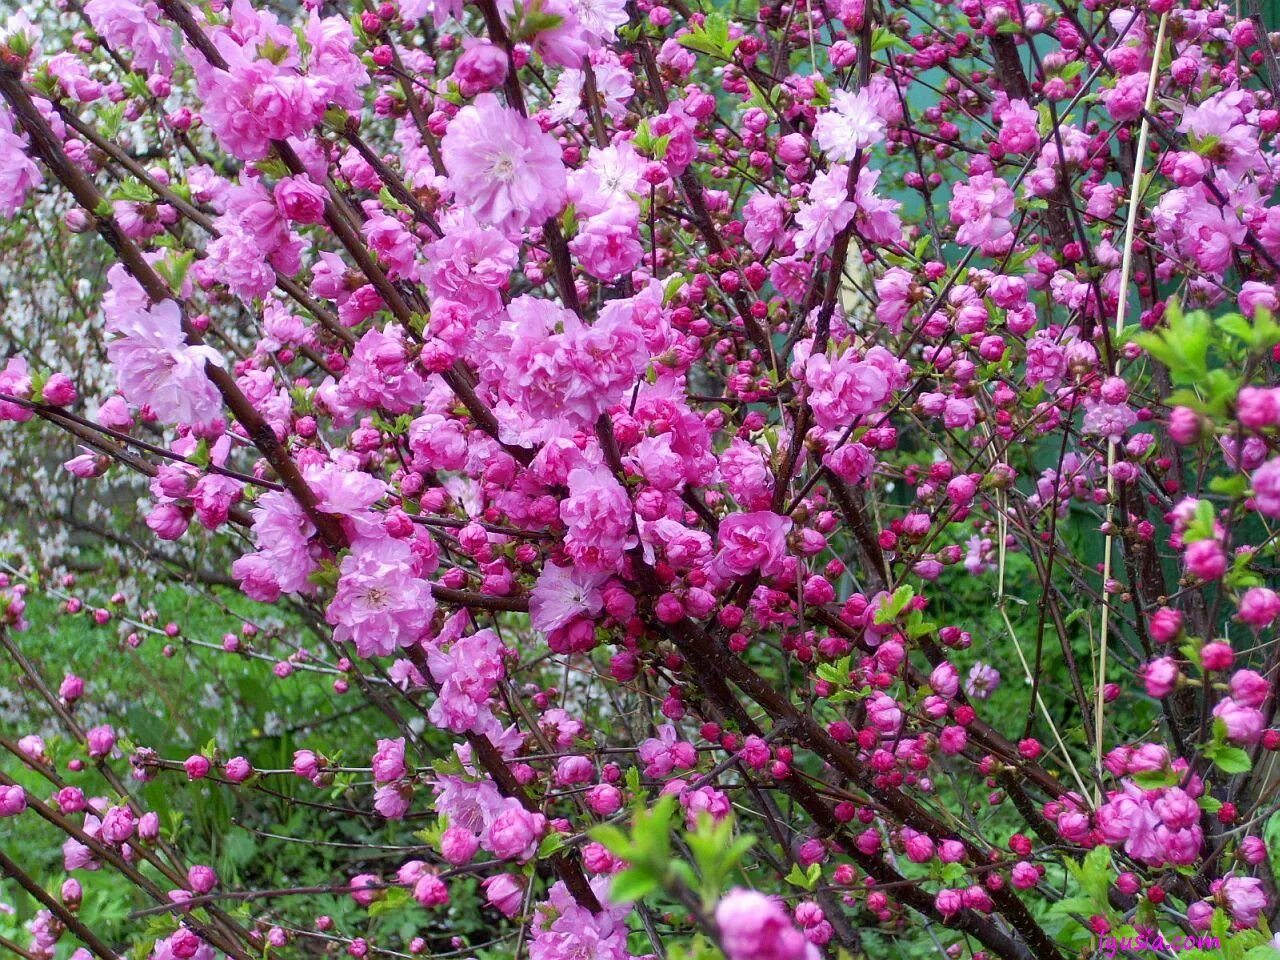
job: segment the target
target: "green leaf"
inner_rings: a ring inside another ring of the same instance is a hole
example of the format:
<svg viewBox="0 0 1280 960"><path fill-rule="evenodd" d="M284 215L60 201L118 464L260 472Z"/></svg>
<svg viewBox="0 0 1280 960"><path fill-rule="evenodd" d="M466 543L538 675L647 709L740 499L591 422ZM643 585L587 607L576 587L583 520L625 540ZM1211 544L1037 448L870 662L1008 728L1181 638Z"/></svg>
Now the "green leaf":
<svg viewBox="0 0 1280 960"><path fill-rule="evenodd" d="M409 891L405 887L394 886L386 889L381 898L370 904L368 912L371 917L377 917L397 910L405 906L411 899Z"/></svg>
<svg viewBox="0 0 1280 960"><path fill-rule="evenodd" d="M1078 863L1070 857L1064 857L1064 864L1092 903L1090 911L1078 911L1109 915L1111 910L1108 894L1115 871L1112 865L1110 848L1104 845L1099 845L1088 852L1082 861Z"/></svg>
<svg viewBox="0 0 1280 960"><path fill-rule="evenodd" d="M540 842L537 853L538 859L548 858L565 847L565 838L563 834L558 832L554 832L549 834Z"/></svg>
<svg viewBox="0 0 1280 960"><path fill-rule="evenodd" d="M1230 775L1234 775L1247 772L1253 767L1247 752L1241 748L1223 743L1213 743L1204 748L1204 753L1220 770Z"/></svg>
<svg viewBox="0 0 1280 960"><path fill-rule="evenodd" d="M728 21L722 13L711 13L705 17L703 25L694 27L692 31L678 38L679 43L689 49L730 60L741 39L730 39Z"/></svg>
<svg viewBox="0 0 1280 960"><path fill-rule="evenodd" d="M1170 301L1165 314L1165 325L1152 331L1134 333L1130 339L1169 369L1173 383L1182 386L1194 386L1202 384L1208 376L1208 355L1213 326L1205 312L1183 313L1177 301Z"/></svg>
<svg viewBox="0 0 1280 960"><path fill-rule="evenodd" d="M615 903L632 902L641 899L659 887L661 878L647 867L632 867L615 875L610 886L609 896Z"/></svg>
<svg viewBox="0 0 1280 960"><path fill-rule="evenodd" d="M1142 771L1133 776L1134 782L1143 789L1154 789L1176 785L1180 778L1174 770Z"/></svg>
<svg viewBox="0 0 1280 960"><path fill-rule="evenodd" d="M821 877L821 865L817 863L811 864L807 869L802 869L798 863L793 865L792 869L785 879L790 884L808 890L814 889Z"/></svg>
<svg viewBox="0 0 1280 960"><path fill-rule="evenodd" d="M914 590L908 585L903 585L894 592L888 601L882 602L874 617L874 622L878 625L883 625L891 623L896 620L903 610L914 598Z"/></svg>
<svg viewBox="0 0 1280 960"><path fill-rule="evenodd" d="M1229 498L1236 499L1244 497L1248 488L1247 478L1242 474L1237 473L1230 476L1220 476L1212 478L1209 483L1209 490L1214 493Z"/></svg>

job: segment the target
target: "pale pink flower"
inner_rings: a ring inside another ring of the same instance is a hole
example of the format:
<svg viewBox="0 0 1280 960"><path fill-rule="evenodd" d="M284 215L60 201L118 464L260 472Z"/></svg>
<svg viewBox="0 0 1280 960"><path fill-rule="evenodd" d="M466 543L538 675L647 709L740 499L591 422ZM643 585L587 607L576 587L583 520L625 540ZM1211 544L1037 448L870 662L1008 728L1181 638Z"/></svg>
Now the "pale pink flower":
<svg viewBox="0 0 1280 960"><path fill-rule="evenodd" d="M554 139L542 131L537 122L501 105L494 93L483 93L459 112L449 125L441 146L455 198L482 223L512 231L540 222L560 211L566 195L566 176L559 149Z"/></svg>
<svg viewBox="0 0 1280 960"><path fill-rule="evenodd" d="M435 612L436 604L428 583L414 575L412 551L406 542L389 538L362 541L340 564L341 575L334 598L326 611L326 618L334 627L334 639L339 642L352 641L361 657L386 656L421 639L428 629Z"/></svg>
<svg viewBox="0 0 1280 960"><path fill-rule="evenodd" d="M877 112L875 102L866 88L855 93L836 91L832 96L832 107L819 113L814 130L815 138L829 160L842 163L853 160L859 151L871 147L884 139L885 123Z"/></svg>
<svg viewBox="0 0 1280 960"><path fill-rule="evenodd" d="M208 424L219 417L221 410L221 396L206 372L208 365L223 366L222 357L210 347L188 345L182 329L180 308L174 300L165 300L149 309L136 310L109 318L108 329L120 335L107 345L108 356L115 370L120 391L133 404L150 408L165 423Z"/></svg>

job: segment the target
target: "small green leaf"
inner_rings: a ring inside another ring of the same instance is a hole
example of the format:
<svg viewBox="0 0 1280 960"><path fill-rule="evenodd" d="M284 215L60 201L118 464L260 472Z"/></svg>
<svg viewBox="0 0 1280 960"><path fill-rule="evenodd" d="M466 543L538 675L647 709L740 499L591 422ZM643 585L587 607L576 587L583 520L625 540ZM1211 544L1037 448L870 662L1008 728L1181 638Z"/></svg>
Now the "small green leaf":
<svg viewBox="0 0 1280 960"><path fill-rule="evenodd" d="M647 867L632 867L615 875L611 883L609 897L616 903L638 901L659 887L660 878Z"/></svg>
<svg viewBox="0 0 1280 960"><path fill-rule="evenodd" d="M1220 770L1230 775L1234 775L1247 772L1253 767L1247 752L1241 748L1223 743L1213 743L1205 748L1204 752Z"/></svg>

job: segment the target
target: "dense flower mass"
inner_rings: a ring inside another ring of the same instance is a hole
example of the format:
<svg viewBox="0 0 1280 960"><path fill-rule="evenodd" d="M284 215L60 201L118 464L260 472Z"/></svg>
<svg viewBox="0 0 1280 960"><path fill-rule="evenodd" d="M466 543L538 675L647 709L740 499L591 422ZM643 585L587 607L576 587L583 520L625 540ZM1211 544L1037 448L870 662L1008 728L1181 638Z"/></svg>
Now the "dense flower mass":
<svg viewBox="0 0 1280 960"><path fill-rule="evenodd" d="M0 843L0 950L38 960L443 956L556 960L784 960L876 956L1068 960L1159 930L1250 960L1276 955L1276 795L1280 467L1280 38L1264 15L1211 0L1044 2L794 0L734 6L614 0L318 2L91 0L32 3L0 25L0 455L6 486L0 547L0 719Z"/></svg>

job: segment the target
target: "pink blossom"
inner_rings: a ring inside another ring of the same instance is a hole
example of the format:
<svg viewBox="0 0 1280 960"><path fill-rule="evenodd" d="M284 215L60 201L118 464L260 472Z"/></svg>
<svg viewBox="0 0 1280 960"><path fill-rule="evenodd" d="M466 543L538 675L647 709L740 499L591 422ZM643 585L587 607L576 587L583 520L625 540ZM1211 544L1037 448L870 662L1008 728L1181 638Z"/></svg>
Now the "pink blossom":
<svg viewBox="0 0 1280 960"><path fill-rule="evenodd" d="M837 233L845 228L858 210L850 200L847 188L848 170L846 165L836 164L826 171L816 175L810 188L807 200L796 213L795 219L800 228L795 237L795 245L800 252L819 253L825 252L832 244Z"/></svg>
<svg viewBox="0 0 1280 960"><path fill-rule="evenodd" d="M839 429L853 424L858 418L875 410L888 399L895 382L887 375L884 367L868 360L859 360L849 351L837 358L833 364L825 354L810 355L805 365L804 378L810 389L810 402L818 424L827 429Z"/></svg>
<svg viewBox="0 0 1280 960"><path fill-rule="evenodd" d="M955 240L962 244L982 247L986 253L1002 253L1013 230L1011 219L1014 209L1014 195L1005 181L987 173L979 173L965 182L957 182L949 207L951 223L959 227Z"/></svg>
<svg viewBox="0 0 1280 960"><path fill-rule="evenodd" d="M485 733L497 726L487 703L504 675L501 641L492 630L483 630L454 640L447 651L432 646L428 654L428 666L433 679L440 685L438 697L429 712L429 719L439 727L460 733L468 732Z"/></svg>
<svg viewBox="0 0 1280 960"><path fill-rule="evenodd" d="M221 397L207 374L207 366L222 367L222 357L210 347L189 345L182 330L180 309L174 300L165 300L149 309L140 309L109 317L108 328L119 335L107 345L108 356L115 370L120 391L133 404L150 408L159 418L168 423L208 424L220 415Z"/></svg>
<svg viewBox="0 0 1280 960"><path fill-rule="evenodd" d="M603 596L599 588L603 580L601 575L593 574L574 566L561 567L549 562L544 567L530 595L530 617L533 627L545 634L564 627L577 617L594 617L602 610Z"/></svg>
<svg viewBox="0 0 1280 960"><path fill-rule="evenodd" d="M405 739L401 737L396 739L380 739L377 743L377 750L371 761L372 772L375 782L382 784L396 780L406 775L405 754Z"/></svg>
<svg viewBox="0 0 1280 960"><path fill-rule="evenodd" d="M568 477L568 497L561 502L560 518L566 525L565 548L576 564L588 573L610 574L619 571L628 544L631 525L631 505L625 491L605 468L579 468L571 471Z"/></svg>
<svg viewBox="0 0 1280 960"><path fill-rule="evenodd" d="M601 213L589 218L569 244L569 249L580 261L587 272L596 278L609 282L614 281L637 266L644 252L639 240L638 227L638 206L633 203L614 203Z"/></svg>
<svg viewBox="0 0 1280 960"><path fill-rule="evenodd" d="M294 70L280 67L266 59L257 58L244 47L230 42L218 45L227 63L226 69L206 65L197 72L198 87L204 99L204 118L225 148L240 160L253 161L265 158L273 142L301 136L320 120L326 105L316 86Z"/></svg>
<svg viewBox="0 0 1280 960"><path fill-rule="evenodd" d="M542 814L528 811L515 798L506 798L490 824L482 840L481 846L501 859L510 859L525 863L536 854L540 839L546 828L546 819Z"/></svg>
<svg viewBox="0 0 1280 960"><path fill-rule="evenodd" d="M441 146L455 196L480 222L510 231L537 223L558 212L565 201L566 178L558 147L536 123L501 105L494 94L485 92L458 113L450 124Z"/></svg>
<svg viewBox="0 0 1280 960"><path fill-rule="evenodd" d="M523 893L523 889L519 881L506 874L499 874L489 877L482 881L481 885L485 892L487 901L492 906L499 910L504 916L512 917L519 911Z"/></svg>
<svg viewBox="0 0 1280 960"><path fill-rule="evenodd" d="M1253 472L1251 479L1254 501L1258 510L1266 516L1273 518L1280 517L1280 457L1268 461Z"/></svg>
<svg viewBox="0 0 1280 960"><path fill-rule="evenodd" d="M1221 896L1232 919L1243 927L1255 926L1262 911L1267 908L1269 901L1260 879L1253 877L1232 877L1213 883L1214 892Z"/></svg>
<svg viewBox="0 0 1280 960"><path fill-rule="evenodd" d="M750 513L736 513L726 518L719 528L720 547L715 559L717 573L726 578L741 577L757 570L768 577L780 574L786 553L786 537L792 527L791 519L768 511L759 511Z"/></svg>
<svg viewBox="0 0 1280 960"><path fill-rule="evenodd" d="M852 161L858 153L874 145L884 139L884 122L877 112L874 100L867 88L854 93L837 90L832 97L832 107L819 114L814 130L815 138L828 159L838 163Z"/></svg>
<svg viewBox="0 0 1280 960"><path fill-rule="evenodd" d="M779 902L760 893L739 888L731 891L722 898L715 911L715 919L721 935L721 942L728 960L812 960L819 956L817 950L794 925L785 909Z"/></svg>
<svg viewBox="0 0 1280 960"><path fill-rule="evenodd" d="M131 52L133 66L138 69L167 76L173 68L173 57L170 31L157 22L159 9L149 4L138 3L133 0L90 0L84 6L84 13L94 28L112 48Z"/></svg>
<svg viewBox="0 0 1280 960"><path fill-rule="evenodd" d="M407 646L419 640L427 630L435 611L435 603L429 584L414 575L412 553L407 543L389 538L378 538L360 543L342 560L336 594L326 613L326 620L334 626L334 639L339 642L353 641L359 655L365 657L390 655L399 647Z"/></svg>

